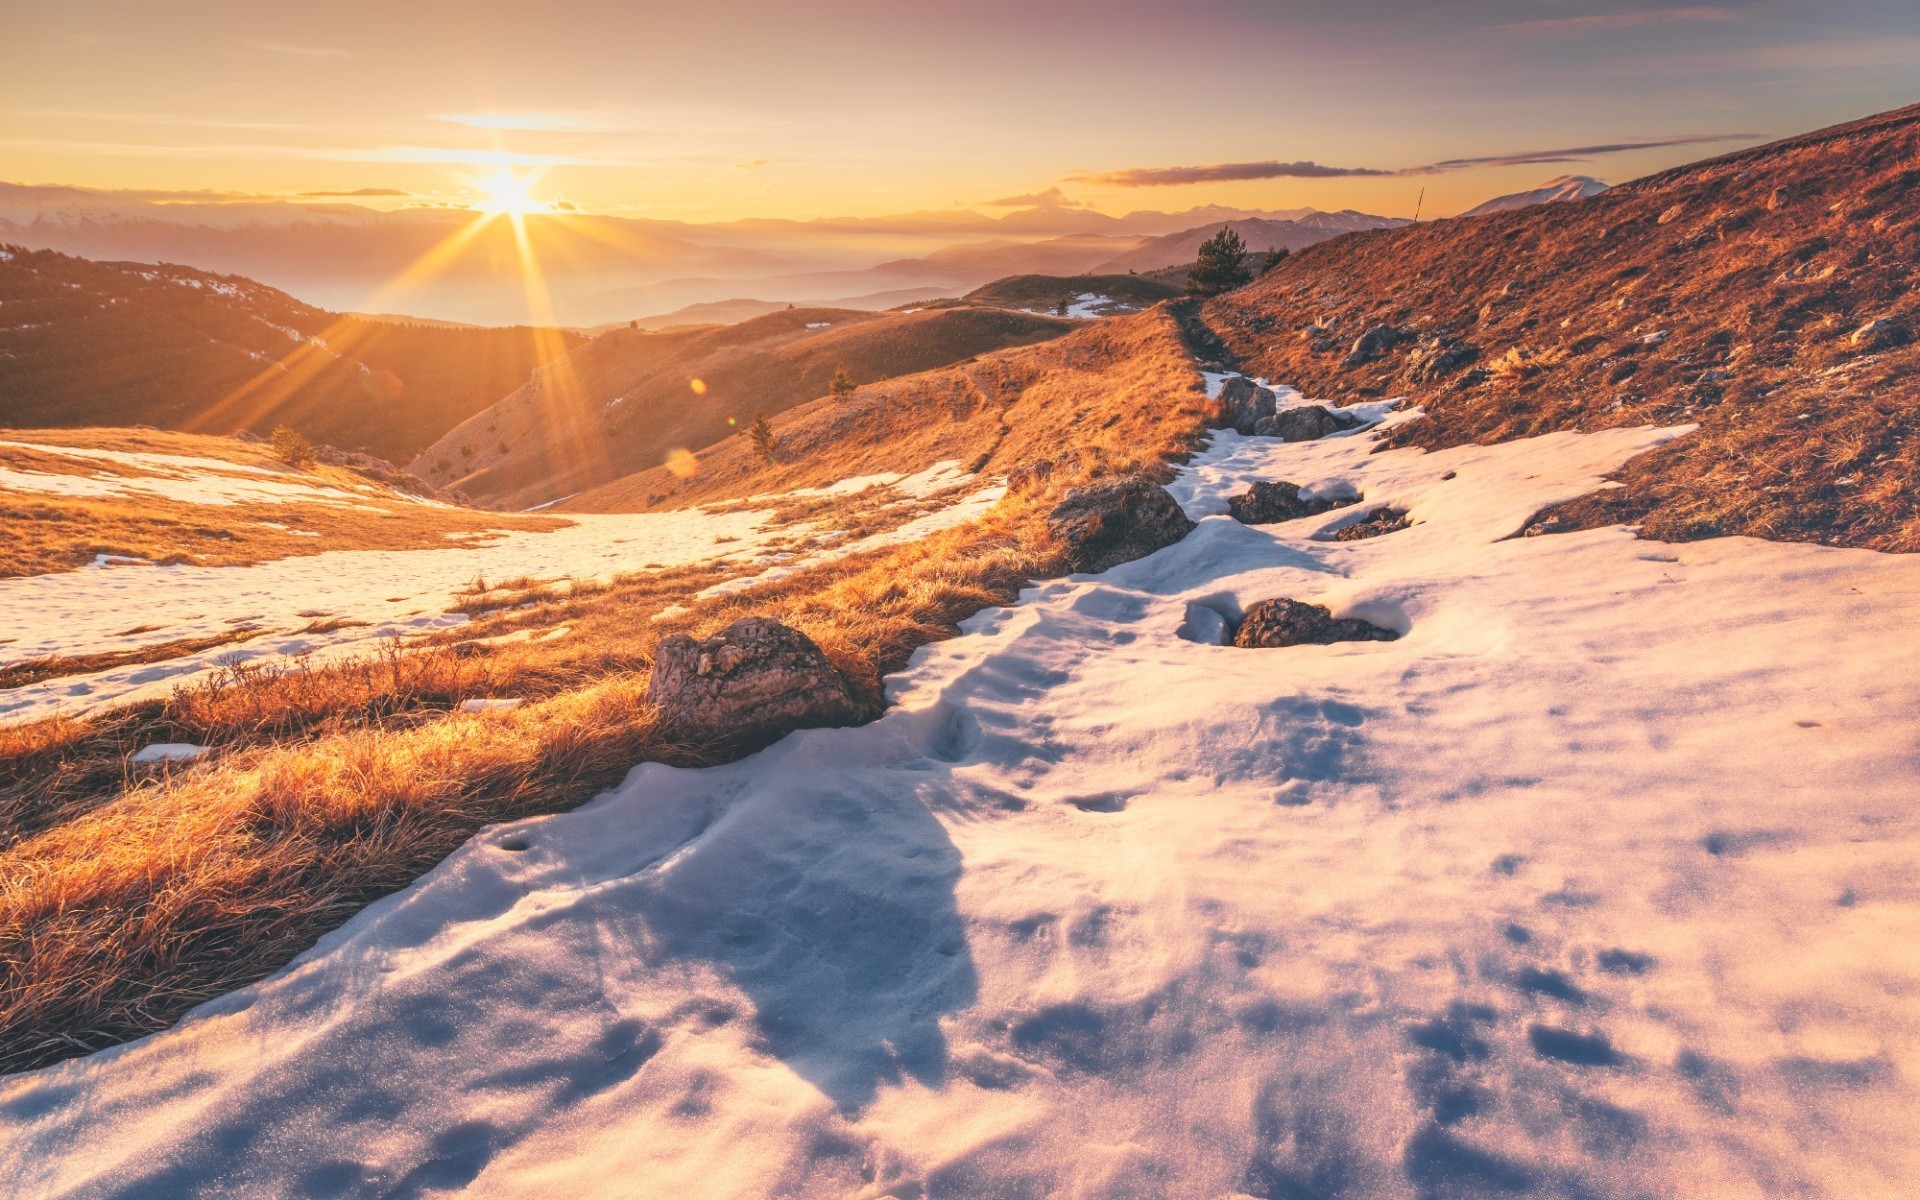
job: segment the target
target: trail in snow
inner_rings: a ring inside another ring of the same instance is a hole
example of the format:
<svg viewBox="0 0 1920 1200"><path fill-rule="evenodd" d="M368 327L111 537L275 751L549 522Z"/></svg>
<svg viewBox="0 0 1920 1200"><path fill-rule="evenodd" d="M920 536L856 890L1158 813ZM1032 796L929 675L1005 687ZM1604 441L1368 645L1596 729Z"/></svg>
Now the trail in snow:
<svg viewBox="0 0 1920 1200"><path fill-rule="evenodd" d="M1916 1144L1916 724L1920 685L1907 654L1920 559L1732 538L1670 547L1615 529L1502 541L1541 505L1593 489L1602 473L1675 431L1615 430L1419 454L1348 437L1291 445L1222 433L1174 485L1199 527L1179 545L1101 576L1049 583L975 619L890 681L895 708L867 728L803 732L743 762L700 771L641 765L620 788L571 813L488 830L411 888L376 904L275 978L200 1008L171 1032L0 1084L0 1175L21 1196L596 1196L1125 1197L1894 1196L1920 1173ZM1406 629L1400 641L1248 652L1189 640L1197 611L1227 614L1282 594ZM1411 512L1412 528L1358 544L1312 540L1351 510L1259 529L1216 515L1254 477L1348 487Z"/></svg>

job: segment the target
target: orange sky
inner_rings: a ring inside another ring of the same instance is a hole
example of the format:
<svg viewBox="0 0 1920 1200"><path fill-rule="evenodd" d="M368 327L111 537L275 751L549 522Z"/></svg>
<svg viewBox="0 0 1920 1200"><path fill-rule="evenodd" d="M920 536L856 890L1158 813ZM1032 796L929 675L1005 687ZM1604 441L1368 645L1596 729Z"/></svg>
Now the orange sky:
<svg viewBox="0 0 1920 1200"><path fill-rule="evenodd" d="M470 181L504 162L541 173L533 194L602 212L699 220L877 214L989 203L1060 187L1067 199L1109 212L1215 203L1268 209L1307 205L1409 215L1422 188L1428 215L1442 215L1565 172L1618 180L1768 136L1778 136L1920 99L1920 5L1908 0L1758 0L1704 6L1544 0L1349 0L1339 3L1226 0L923 4L828 0L809 5L742 0L668 4L606 0L278 3L71 0L8 12L0 59L0 180L113 188L211 189L282 195L379 189L407 193L380 203L475 199ZM1724 135L1730 139L1584 155L1556 164L1540 151ZM1438 161L1519 156L1533 161L1400 174ZM1160 183L1162 167L1220 166L1196 182Z"/></svg>

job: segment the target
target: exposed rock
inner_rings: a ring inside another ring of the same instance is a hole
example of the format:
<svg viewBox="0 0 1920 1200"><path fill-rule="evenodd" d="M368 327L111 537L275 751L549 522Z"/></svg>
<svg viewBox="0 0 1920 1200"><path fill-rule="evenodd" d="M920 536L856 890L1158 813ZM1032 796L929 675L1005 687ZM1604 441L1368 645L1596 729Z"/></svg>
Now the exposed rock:
<svg viewBox="0 0 1920 1200"><path fill-rule="evenodd" d="M1256 422L1252 431L1255 435L1276 437L1288 442L1294 442L1314 440L1349 427L1343 419L1324 406L1306 405L1286 408Z"/></svg>
<svg viewBox="0 0 1920 1200"><path fill-rule="evenodd" d="M1276 648L1305 644L1329 644L1341 641L1389 641L1398 639L1398 633L1356 618L1334 619L1327 607L1285 598L1260 601L1247 611L1234 637L1233 644L1241 648Z"/></svg>
<svg viewBox="0 0 1920 1200"><path fill-rule="evenodd" d="M1852 333L1849 340L1852 345L1874 348L1904 344L1907 339L1904 329L1893 322L1882 318L1876 318L1866 322Z"/></svg>
<svg viewBox="0 0 1920 1200"><path fill-rule="evenodd" d="M1232 428L1244 435L1251 435L1258 420L1274 415L1278 398L1271 390L1257 386L1243 376L1236 376L1225 381L1218 398L1221 408L1221 426Z"/></svg>
<svg viewBox="0 0 1920 1200"><path fill-rule="evenodd" d="M1477 347L1455 338L1433 338L1424 340L1409 354L1406 375L1409 381L1419 384L1434 383L1472 362L1480 354Z"/></svg>
<svg viewBox="0 0 1920 1200"><path fill-rule="evenodd" d="M1398 327L1388 324L1378 324L1368 328L1357 338L1342 365L1349 367L1361 366L1373 361L1386 351L1410 339L1411 335Z"/></svg>
<svg viewBox="0 0 1920 1200"><path fill-rule="evenodd" d="M1069 566L1074 572L1097 573L1150 554L1183 539L1195 526L1165 489L1143 475L1100 481L1072 490L1048 517L1049 532L1066 547Z"/></svg>
<svg viewBox="0 0 1920 1200"><path fill-rule="evenodd" d="M1342 542L1365 540L1408 528L1411 523L1406 510L1390 507L1382 507L1374 510L1358 522L1341 527L1331 535L1331 540Z"/></svg>
<svg viewBox="0 0 1920 1200"><path fill-rule="evenodd" d="M681 634L662 640L657 651L647 699L659 710L659 730L668 737L702 743L765 744L795 729L849 724L859 717L859 708L841 675L810 637L767 617L743 617L703 642Z"/></svg>
<svg viewBox="0 0 1920 1200"><path fill-rule="evenodd" d="M1257 525L1270 524L1319 514L1353 502L1351 500L1309 499L1301 497L1299 485L1285 481L1257 481L1244 493L1229 499L1229 514L1242 524Z"/></svg>

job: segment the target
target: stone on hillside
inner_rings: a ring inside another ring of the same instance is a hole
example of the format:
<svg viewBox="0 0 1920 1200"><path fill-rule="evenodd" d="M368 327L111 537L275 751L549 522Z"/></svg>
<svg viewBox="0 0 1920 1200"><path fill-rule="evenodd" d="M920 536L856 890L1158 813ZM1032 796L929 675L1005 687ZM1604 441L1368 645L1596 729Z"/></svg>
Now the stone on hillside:
<svg viewBox="0 0 1920 1200"><path fill-rule="evenodd" d="M1254 431L1257 435L1276 437L1288 442L1297 442L1314 440L1349 427L1348 423L1323 405L1305 405L1282 409L1271 416L1262 418L1255 424Z"/></svg>
<svg viewBox="0 0 1920 1200"><path fill-rule="evenodd" d="M1256 481L1246 492L1229 499L1229 513L1235 520L1248 525L1271 524L1319 514L1352 502L1326 499L1308 499L1301 496L1299 485L1285 481Z"/></svg>
<svg viewBox="0 0 1920 1200"><path fill-rule="evenodd" d="M1412 525L1406 510L1389 507L1383 507L1374 510L1358 522L1341 527L1332 534L1332 540L1339 542L1349 542L1369 539L1405 529Z"/></svg>
<svg viewBox="0 0 1920 1200"><path fill-rule="evenodd" d="M1306 644L1329 644L1341 641L1389 641L1398 639L1398 633L1356 618L1333 618L1327 607L1285 598L1260 601L1248 610L1235 634L1233 644L1241 648L1277 648Z"/></svg>
<svg viewBox="0 0 1920 1200"><path fill-rule="evenodd" d="M1905 331L1893 322L1879 317L1866 322L1850 335L1851 345L1875 348L1900 345L1906 341Z"/></svg>
<svg viewBox="0 0 1920 1200"><path fill-rule="evenodd" d="M703 642L678 634L660 642L647 698L659 710L659 730L664 736L696 743L764 744L796 729L850 724L859 717L859 708L842 676L810 637L767 617L743 617Z"/></svg>
<svg viewBox="0 0 1920 1200"><path fill-rule="evenodd" d="M1357 338L1342 365L1349 367L1361 366L1373 361L1386 351L1410 339L1411 335L1397 327L1389 324L1378 324L1368 328Z"/></svg>
<svg viewBox="0 0 1920 1200"><path fill-rule="evenodd" d="M1183 539L1195 526L1165 489L1142 474L1094 483L1072 490L1048 517L1048 529L1064 545L1071 571L1094 574L1148 555Z"/></svg>
<svg viewBox="0 0 1920 1200"><path fill-rule="evenodd" d="M1434 383L1472 362L1478 355L1478 348L1456 338L1431 338L1421 342L1408 356L1406 376L1412 383L1423 384Z"/></svg>

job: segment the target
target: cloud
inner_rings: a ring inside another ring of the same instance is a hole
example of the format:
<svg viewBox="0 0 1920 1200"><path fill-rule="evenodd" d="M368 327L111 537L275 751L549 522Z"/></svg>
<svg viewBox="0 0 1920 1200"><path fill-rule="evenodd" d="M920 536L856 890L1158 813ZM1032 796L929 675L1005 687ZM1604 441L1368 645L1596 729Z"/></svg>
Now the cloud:
<svg viewBox="0 0 1920 1200"><path fill-rule="evenodd" d="M1400 169L1331 166L1307 161L1286 162L1275 160L1195 166L1134 168L1098 173L1075 173L1067 181L1113 187L1172 186L1216 182L1238 182L1282 178L1322 179L1364 177L1395 177L1429 175L1473 168L1570 163L1601 155L1675 146L1755 139L1763 135L1743 133L1693 135L1446 160Z"/></svg>
<svg viewBox="0 0 1920 1200"><path fill-rule="evenodd" d="M1286 162L1268 159L1268 161L1151 168L1134 168L1098 173L1081 172L1067 177L1069 182L1119 187L1171 186L1210 182L1230 182L1285 178L1336 178L1362 176L1390 176L1398 173L1390 170L1328 166L1308 161Z"/></svg>
<svg viewBox="0 0 1920 1200"><path fill-rule="evenodd" d="M392 197L411 197L413 193L400 189L380 187L365 187L357 189L340 190L312 191L297 193L297 198Z"/></svg>
<svg viewBox="0 0 1920 1200"><path fill-rule="evenodd" d="M548 111L489 111L473 113L434 114L432 120L478 129L508 131L570 132L612 132L622 130L626 125L606 117L581 112L552 110Z"/></svg>
<svg viewBox="0 0 1920 1200"><path fill-rule="evenodd" d="M1594 14L1502 24L1485 27L1486 31L1506 33L1537 34L1573 33L1689 23L1736 21L1740 15L1724 8L1706 7L1685 7L1624 13Z"/></svg>
<svg viewBox="0 0 1920 1200"><path fill-rule="evenodd" d="M983 202L984 206L993 207L1062 209L1086 208L1086 203L1069 199L1058 186L1040 192L1009 196Z"/></svg>
<svg viewBox="0 0 1920 1200"><path fill-rule="evenodd" d="M260 39L241 38L236 39L241 46L255 51L314 60L339 60L353 57L349 51L339 48L301 45Z"/></svg>
<svg viewBox="0 0 1920 1200"><path fill-rule="evenodd" d="M763 159L754 159L734 164L736 169L742 171L752 171L760 169L768 165L769 160Z"/></svg>
<svg viewBox="0 0 1920 1200"><path fill-rule="evenodd" d="M1444 160L1426 166L1406 169L1398 174L1432 174L1469 168L1568 163L1602 155L1676 146L1756 139L1763 135L1748 133L1726 134L1683 135L1665 138L1491 156Z"/></svg>

